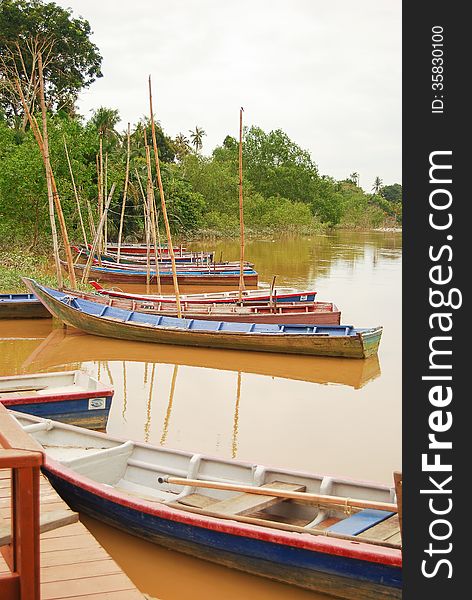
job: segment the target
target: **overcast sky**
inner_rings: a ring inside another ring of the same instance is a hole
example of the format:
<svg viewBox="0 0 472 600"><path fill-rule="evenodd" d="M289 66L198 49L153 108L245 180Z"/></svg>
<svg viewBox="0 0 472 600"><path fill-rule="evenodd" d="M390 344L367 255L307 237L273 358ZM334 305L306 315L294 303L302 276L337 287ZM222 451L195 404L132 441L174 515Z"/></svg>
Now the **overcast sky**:
<svg viewBox="0 0 472 600"><path fill-rule="evenodd" d="M103 76L79 97L79 112L89 118L93 109L104 106L118 109L122 118L121 129L148 113L147 76L152 74L156 117L169 135L186 134L197 125L206 131L203 153L208 153L228 135L238 136L240 105L245 109L245 125L257 125L267 131L280 128L302 147L309 150L321 173L341 179L356 171L360 173L362 186L369 191L377 174L387 184L401 181L401 0L139 0L55 0L59 5L70 8L91 23L93 38L103 57Z"/></svg>

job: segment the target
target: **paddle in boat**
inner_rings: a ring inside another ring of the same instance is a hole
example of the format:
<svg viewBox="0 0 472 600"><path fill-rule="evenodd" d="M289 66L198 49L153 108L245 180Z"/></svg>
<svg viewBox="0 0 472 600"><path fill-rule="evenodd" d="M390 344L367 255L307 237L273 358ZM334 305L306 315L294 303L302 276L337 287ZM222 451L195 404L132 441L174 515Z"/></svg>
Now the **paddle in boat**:
<svg viewBox="0 0 472 600"><path fill-rule="evenodd" d="M198 320L161 316L134 311L130 311L75 297L64 292L45 287L30 279L22 278L26 285L43 303L53 315L66 324L92 334L120 339L192 346L327 356L337 356L351 358L366 358L377 353L382 331L382 327L366 328L355 328L350 325L341 325L265 324Z"/></svg>
<svg viewBox="0 0 472 600"><path fill-rule="evenodd" d="M31 374L24 375L0 377L0 402L9 409L43 417L53 418L59 421L72 424L91 429L105 429L114 391L112 387L102 384L82 371L76 370L60 372Z"/></svg>
<svg viewBox="0 0 472 600"><path fill-rule="evenodd" d="M32 294L0 294L0 319L22 319L45 318L50 318L50 314L36 297Z"/></svg>
<svg viewBox="0 0 472 600"><path fill-rule="evenodd" d="M72 509L151 542L207 560L304 588L351 600L401 599L402 561L400 526L394 488L330 475L322 475L219 458L129 441L16 412L15 417L45 452L43 471L54 488Z"/></svg>
<svg viewBox="0 0 472 600"><path fill-rule="evenodd" d="M314 301L317 293L316 291L295 290L295 288L281 287L273 288L272 295L268 289L242 290L242 304L246 305L271 302L274 302L278 304L286 302L292 303L297 302L301 302L305 303ZM221 303L239 303L239 291L227 291L206 293L184 294L180 294L180 298L181 302L192 303L210 303L214 304ZM99 293L112 297L147 301L148 300L155 300L165 303L170 303L175 304L176 300L174 295L149 295L130 293L124 292L120 290L104 288L97 281L88 281Z"/></svg>
<svg viewBox="0 0 472 600"><path fill-rule="evenodd" d="M181 300L182 316L189 319L213 320L229 322L264 323L330 324L339 325L341 313L334 303L326 302L298 303L283 303L279 305L273 302L261 303L256 306L241 306L234 304L187 303ZM165 303L155 300L137 301L133 299L108 297L104 295L66 289L65 292L74 296L127 310L134 310L151 314L177 317L177 304Z"/></svg>

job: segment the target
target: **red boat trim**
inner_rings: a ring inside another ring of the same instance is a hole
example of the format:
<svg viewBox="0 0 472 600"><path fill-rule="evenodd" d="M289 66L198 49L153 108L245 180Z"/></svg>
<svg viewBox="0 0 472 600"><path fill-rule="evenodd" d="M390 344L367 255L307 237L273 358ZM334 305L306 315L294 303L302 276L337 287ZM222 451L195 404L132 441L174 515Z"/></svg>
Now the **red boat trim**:
<svg viewBox="0 0 472 600"><path fill-rule="evenodd" d="M5 406L9 406L36 403L37 404L51 402L58 402L70 400L90 399L100 397L112 397L114 393L113 388L104 388L101 390L94 390L86 392L79 392L67 393L67 392L55 394L46 394L39 396L24 396L20 398L10 398L6 397L0 400Z"/></svg>
<svg viewBox="0 0 472 600"><path fill-rule="evenodd" d="M116 490L110 491L108 487L95 482L91 485L89 479L76 473L45 455L45 468L55 475L89 492L129 508L142 511L158 517L220 532L298 548L381 564L393 567L402 567L402 555L400 550L365 544L360 540L355 542L319 535L292 533L282 531L272 532L263 527L249 524L232 522L228 520L214 517L208 517L187 513L162 504L158 508L144 499L139 501L132 499Z"/></svg>

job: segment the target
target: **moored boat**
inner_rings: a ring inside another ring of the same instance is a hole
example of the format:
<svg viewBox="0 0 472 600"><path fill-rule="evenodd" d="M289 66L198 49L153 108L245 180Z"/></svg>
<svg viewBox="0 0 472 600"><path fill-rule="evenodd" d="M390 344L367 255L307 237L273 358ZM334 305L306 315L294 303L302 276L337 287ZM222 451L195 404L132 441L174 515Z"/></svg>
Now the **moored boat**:
<svg viewBox="0 0 472 600"><path fill-rule="evenodd" d="M17 420L45 452L43 471L55 489L71 508L131 534L170 548L234 568L312 590L351 600L371 600L401 598L402 565L401 540L394 489L388 486L343 478L218 458L129 441L28 415L16 414Z"/></svg>
<svg viewBox="0 0 472 600"><path fill-rule="evenodd" d="M112 387L103 384L80 370L32 374L0 377L0 402L10 409L42 417L53 418L59 421L93 429L104 429L106 425L114 391Z"/></svg>
<svg viewBox="0 0 472 600"><path fill-rule="evenodd" d="M34 295L35 294L25 294L20 293L16 294L0 294L0 319L21 319L44 318L50 318L50 313Z"/></svg>
<svg viewBox="0 0 472 600"><path fill-rule="evenodd" d="M189 319L214 320L228 322L263 323L269 323L328 324L339 325L341 314L336 305L330 302L288 303L277 304L269 302L252 306L241 306L234 304L187 303L181 300L182 317ZM153 314L177 317L177 303L165 303L151 299L137 301L133 299L108 297L100 294L77 291L65 290L68 294L85 299L126 310L133 310Z"/></svg>
<svg viewBox="0 0 472 600"><path fill-rule="evenodd" d="M138 243L136 244L122 244L119 251L127 254L147 254L147 245ZM178 255L186 252L187 250L186 246L180 245L182 246L174 246L173 249L175 254ZM118 243L107 243L107 251L116 252L118 251ZM166 246L158 246L158 254L169 254L169 248ZM154 253L154 249L152 246L149 252Z"/></svg>
<svg viewBox="0 0 472 600"><path fill-rule="evenodd" d="M204 285L237 286L240 278L239 270L215 270L201 267L198 269L177 269L177 277L180 285ZM119 268L110 266L104 266L92 265L90 268L90 276L99 281L115 283L138 283L145 284L148 276L146 269L138 268L130 268L124 265ZM248 269L243 270L244 284L248 286L257 286L258 280L258 273L252 269ZM160 282L165 285L173 285L173 276L171 271L167 270L163 270L159 272ZM74 270L77 277L81 277L85 269L85 265L75 263ZM150 283L155 283L157 280L157 273L153 267L150 271ZM67 264L61 261L64 268L67 269Z"/></svg>
<svg viewBox="0 0 472 600"><path fill-rule="evenodd" d="M63 292L47 288L30 279L22 278L26 285L39 298L52 314L68 325L96 335L139 341L194 346L326 356L337 356L351 358L366 358L377 353L382 331L382 327L366 328L355 328L349 325L337 325L269 324L211 321L160 316L134 311L123 310L73 296Z"/></svg>
<svg viewBox="0 0 472 600"><path fill-rule="evenodd" d="M120 252L120 259L118 262L118 254L114 251L107 251L106 253L96 254L95 257L100 260L115 263L132 264L145 264L147 260L146 254L129 254L125 252ZM207 265L213 261L213 252L186 252L180 253L174 257L177 264L192 264L196 265L200 264ZM90 253L90 249L83 246L70 246L78 256L85 259ZM158 264L170 265L171 261L170 255L167 253L165 254L158 254ZM150 253L152 263L154 263L154 252Z"/></svg>
<svg viewBox="0 0 472 600"><path fill-rule="evenodd" d="M288 302L288 303L303 302L301 303L314 302L317 292L310 290L297 290L293 288L278 287L273 289L272 295L268 289L257 289L243 290L241 303L245 305L273 302L277 304ZM215 304L222 303L239 303L239 291L228 291L204 293L186 294L180 294L181 301L189 304L194 303L210 303ZM105 288L95 281L88 281L99 293L112 297L134 299L132 300L143 301L151 300L174 304L176 301L174 295L149 295L130 293L118 290Z"/></svg>

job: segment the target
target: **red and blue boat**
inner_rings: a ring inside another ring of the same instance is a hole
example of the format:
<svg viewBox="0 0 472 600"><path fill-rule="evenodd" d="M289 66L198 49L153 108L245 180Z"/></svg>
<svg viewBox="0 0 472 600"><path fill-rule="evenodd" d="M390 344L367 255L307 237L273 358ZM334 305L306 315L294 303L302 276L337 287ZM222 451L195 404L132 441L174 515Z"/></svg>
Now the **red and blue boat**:
<svg viewBox="0 0 472 600"><path fill-rule="evenodd" d="M0 377L0 402L9 409L56 420L91 429L105 429L114 392L113 388L103 384L82 371L76 370L58 372L42 373Z"/></svg>
<svg viewBox="0 0 472 600"><path fill-rule="evenodd" d="M31 416L18 414L17 419L45 450L44 472L55 489L72 509L151 542L229 567L348 600L401 599L402 573L401 535L394 487L329 475L323 475L213 457L134 442Z"/></svg>

